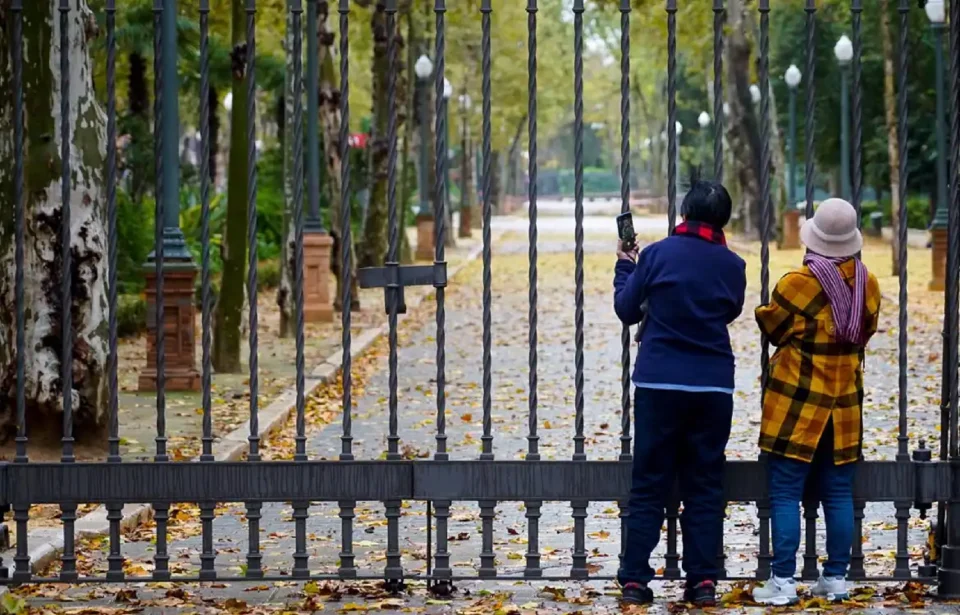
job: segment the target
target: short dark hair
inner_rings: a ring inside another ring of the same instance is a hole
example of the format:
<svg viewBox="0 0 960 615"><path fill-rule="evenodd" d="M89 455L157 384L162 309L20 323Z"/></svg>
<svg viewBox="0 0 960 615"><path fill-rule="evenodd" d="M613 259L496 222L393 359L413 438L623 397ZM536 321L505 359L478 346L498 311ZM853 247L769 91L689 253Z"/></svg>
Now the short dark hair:
<svg viewBox="0 0 960 615"><path fill-rule="evenodd" d="M704 223L722 229L730 220L732 211L732 200L727 190L721 183L703 180L694 180L691 185L682 202L681 213L687 221Z"/></svg>

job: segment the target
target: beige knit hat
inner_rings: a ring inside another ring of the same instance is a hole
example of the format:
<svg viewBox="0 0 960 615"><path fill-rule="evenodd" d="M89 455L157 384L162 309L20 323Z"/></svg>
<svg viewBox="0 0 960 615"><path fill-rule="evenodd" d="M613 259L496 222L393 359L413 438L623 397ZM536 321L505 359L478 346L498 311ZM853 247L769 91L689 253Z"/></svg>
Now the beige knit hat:
<svg viewBox="0 0 960 615"><path fill-rule="evenodd" d="M862 250L863 239L857 223L857 215L853 206L845 200L838 198L831 198L822 202L816 210L813 218L806 220L800 231L801 241L813 252L829 258L844 258L853 256Z"/></svg>

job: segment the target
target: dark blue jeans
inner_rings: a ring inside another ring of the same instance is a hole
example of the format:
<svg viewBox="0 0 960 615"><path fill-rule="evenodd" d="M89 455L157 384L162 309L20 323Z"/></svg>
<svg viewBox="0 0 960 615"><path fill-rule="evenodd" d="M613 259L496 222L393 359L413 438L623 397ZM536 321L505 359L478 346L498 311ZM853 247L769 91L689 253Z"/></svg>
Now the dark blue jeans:
<svg viewBox="0 0 960 615"><path fill-rule="evenodd" d="M648 560L659 541L668 497L678 479L683 507L681 522L683 537L683 566L689 585L707 580L716 581L718 574L717 557L722 538L724 504L722 482L726 446L730 432L733 402L730 394L708 392L698 393L636 388L634 455L625 552L618 575L619 583L636 582L647 583L655 576Z"/></svg>
<svg viewBox="0 0 960 615"><path fill-rule="evenodd" d="M799 503L803 499L806 482L811 479L812 494L819 498L823 506L826 525L826 538L827 560L823 568L823 576L845 577L849 563L853 537L853 485L856 462L838 466L833 464L833 429L831 420L822 435L812 463L808 463L770 454L768 461L769 494L771 503L773 552L772 569L774 575L781 578L793 577L796 572L796 558L801 536Z"/></svg>

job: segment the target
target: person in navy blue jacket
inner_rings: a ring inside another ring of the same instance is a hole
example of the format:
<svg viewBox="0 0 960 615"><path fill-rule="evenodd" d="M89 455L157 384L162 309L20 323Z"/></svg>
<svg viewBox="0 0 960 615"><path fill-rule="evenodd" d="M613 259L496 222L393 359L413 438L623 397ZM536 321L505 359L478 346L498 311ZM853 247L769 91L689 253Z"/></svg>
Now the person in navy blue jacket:
<svg viewBox="0 0 960 615"><path fill-rule="evenodd" d="M742 313L746 283L745 262L726 246L723 228L730 220L732 205L728 192L719 182L695 181L684 198L681 210L683 221L670 236L639 251L625 252L619 243L614 281L614 305L616 314L625 325L640 325L638 354L633 375L635 390L635 426L633 466L625 553L618 576L625 603L652 603L654 594L647 584L655 577L648 558L659 541L668 496L678 480L682 502L683 564L687 581L683 600L705 606L716 603L715 585L719 574L717 557L722 541L724 506L722 478L732 416L735 362L727 326Z"/></svg>

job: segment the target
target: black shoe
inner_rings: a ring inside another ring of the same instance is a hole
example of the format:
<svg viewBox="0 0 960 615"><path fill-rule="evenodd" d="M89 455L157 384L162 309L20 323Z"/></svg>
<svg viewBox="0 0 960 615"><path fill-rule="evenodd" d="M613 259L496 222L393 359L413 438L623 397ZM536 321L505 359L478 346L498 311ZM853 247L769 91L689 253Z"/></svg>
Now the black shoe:
<svg viewBox="0 0 960 615"><path fill-rule="evenodd" d="M654 603L654 595L651 589L645 584L631 582L623 585L622 590L622 595L621 599L624 603L641 605Z"/></svg>
<svg viewBox="0 0 960 615"><path fill-rule="evenodd" d="M687 586L683 595L684 602L691 603L698 606L708 607L716 605L716 587L714 582L708 580L699 583L693 586Z"/></svg>

